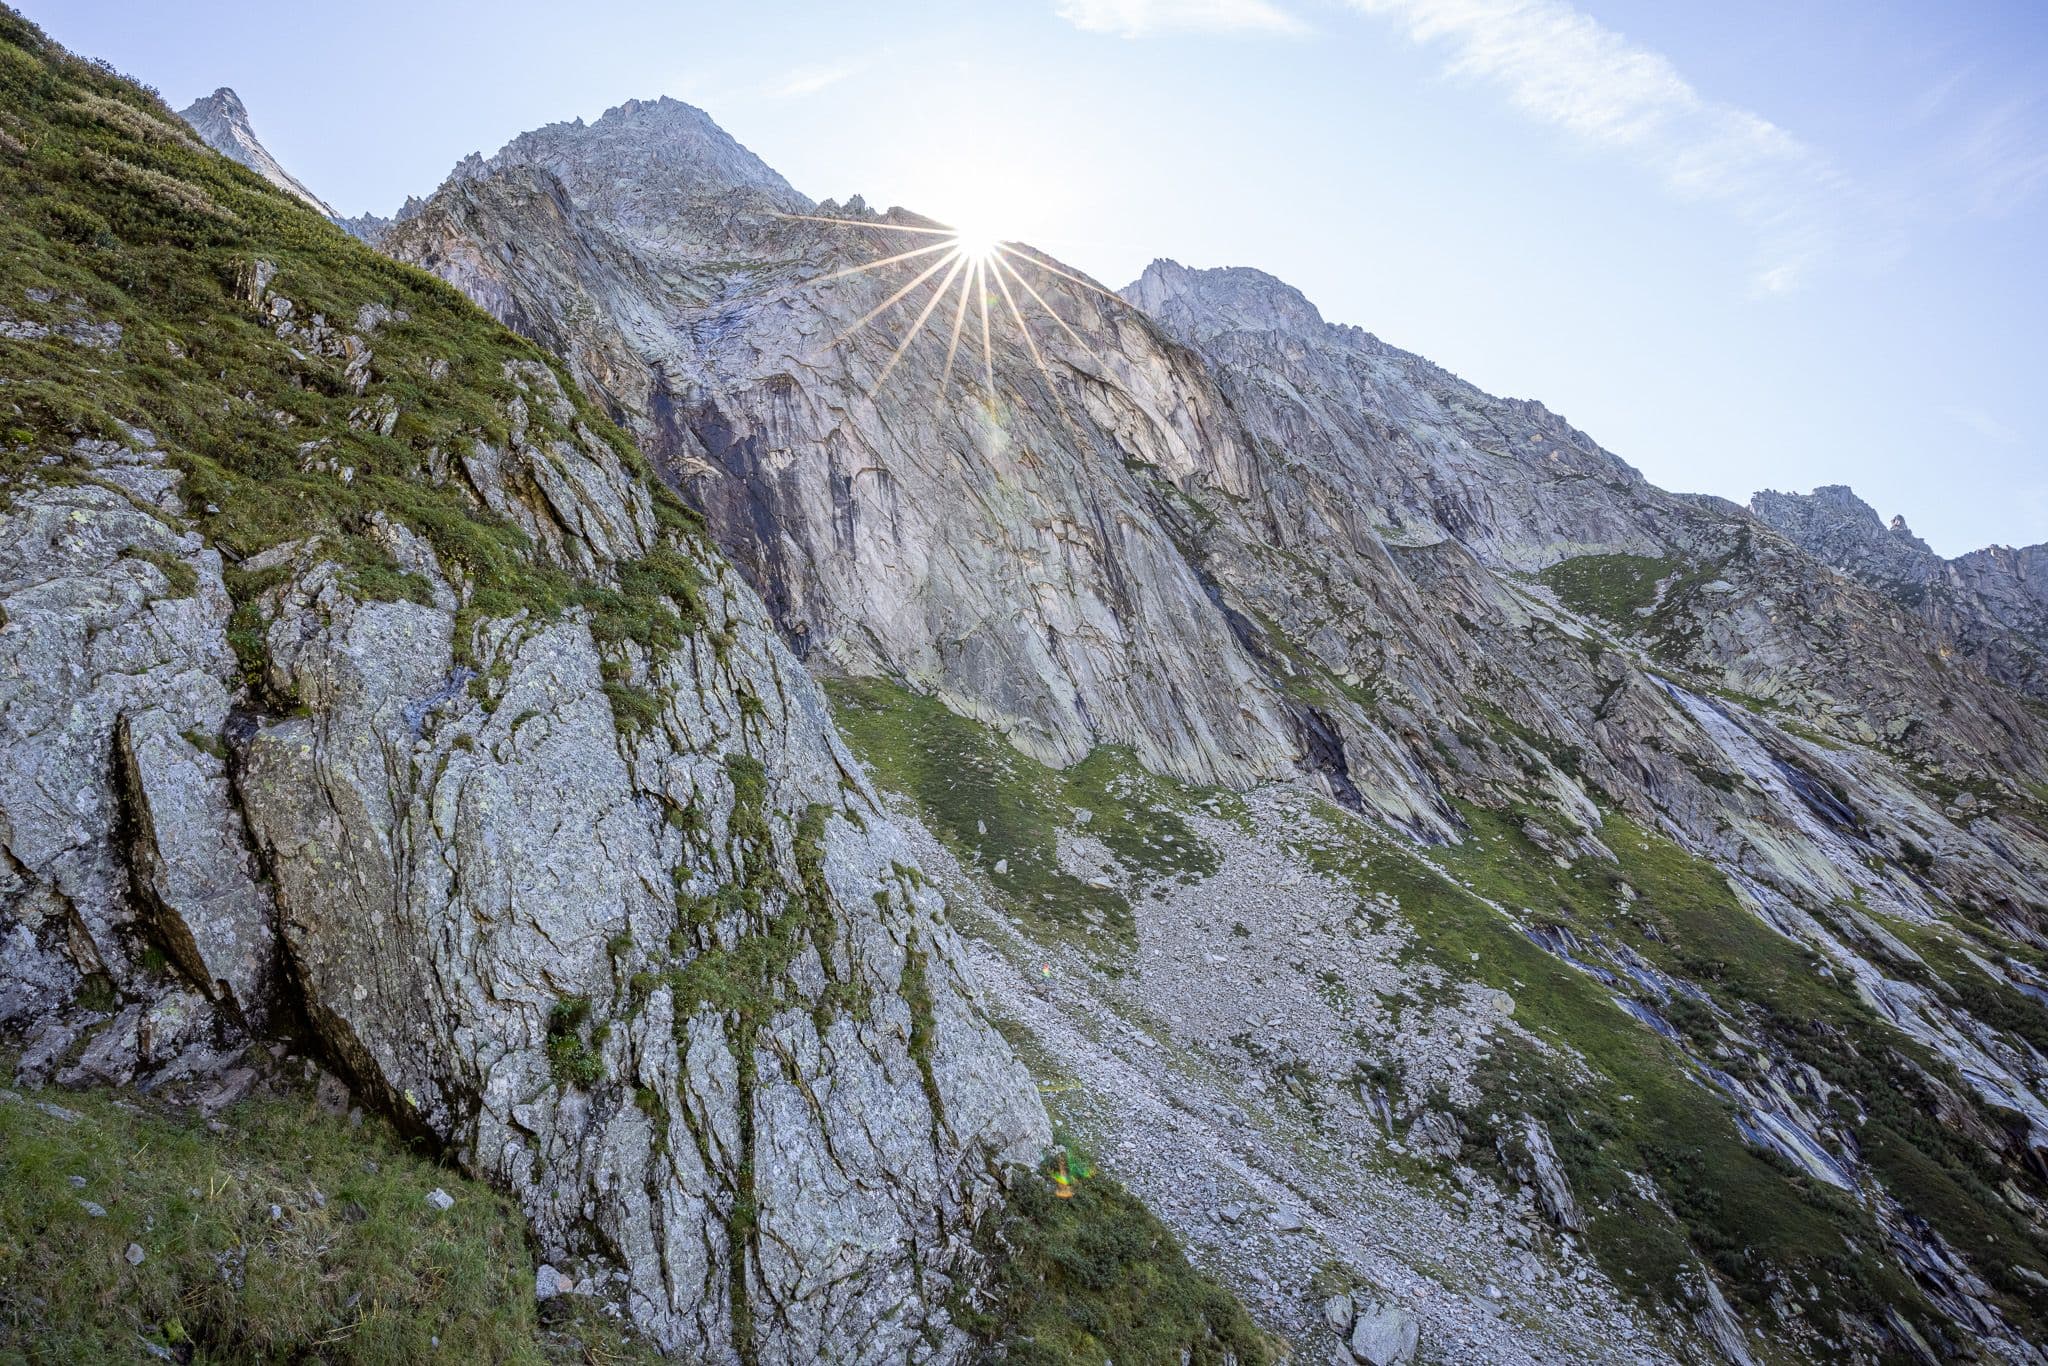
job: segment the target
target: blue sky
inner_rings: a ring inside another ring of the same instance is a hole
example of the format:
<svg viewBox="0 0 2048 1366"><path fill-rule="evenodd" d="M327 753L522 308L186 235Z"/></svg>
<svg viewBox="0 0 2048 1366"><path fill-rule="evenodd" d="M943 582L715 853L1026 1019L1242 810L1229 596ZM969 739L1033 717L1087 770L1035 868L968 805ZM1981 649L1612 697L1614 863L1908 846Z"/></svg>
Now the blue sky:
<svg viewBox="0 0 2048 1366"><path fill-rule="evenodd" d="M347 7L146 0L25 0L29 14L63 42L155 85L177 106L226 83L241 92L270 150L341 211L390 210L408 193L427 193L463 153L493 150L523 129L663 93L696 103L812 197L864 196L1030 241L1116 286L1161 255L1195 265L1257 265L1297 285L1334 321L1357 323L1498 393L1540 399L1667 487L1744 499L1754 488L1846 483L1950 555L1987 543L2048 540L2048 9L2036 0L1723 0L1709 7L1634 0L981 0L977 3L686 3L675 0L503 0L491 7L355 0Z"/></svg>

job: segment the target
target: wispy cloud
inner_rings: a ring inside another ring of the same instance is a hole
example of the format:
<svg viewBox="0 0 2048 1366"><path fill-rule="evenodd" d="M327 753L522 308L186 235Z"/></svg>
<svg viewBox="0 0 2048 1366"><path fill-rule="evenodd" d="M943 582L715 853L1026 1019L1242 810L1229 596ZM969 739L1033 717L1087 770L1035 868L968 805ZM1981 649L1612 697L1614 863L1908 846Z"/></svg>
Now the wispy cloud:
<svg viewBox="0 0 2048 1366"><path fill-rule="evenodd" d="M1834 200L1847 189L1846 180L1818 152L1756 113L1707 98L1664 55L1632 42L1562 0L1348 0L1355 9L1397 22L1414 42L1447 51L1449 74L1495 87L1520 111L1589 145L1627 157L1657 175L1669 189L1685 198L1721 204L1758 233L1762 254L1755 281L1771 293L1794 288L1839 246Z"/></svg>
<svg viewBox="0 0 2048 1366"><path fill-rule="evenodd" d="M853 76L861 69L861 63L855 62L798 66L785 72L765 85L760 93L770 99L796 99L816 94Z"/></svg>
<svg viewBox="0 0 2048 1366"><path fill-rule="evenodd" d="M1081 29L1135 38L1166 31L1259 31L1288 34L1305 31L1305 25L1291 13L1265 0L1059 0L1055 13Z"/></svg>
<svg viewBox="0 0 2048 1366"><path fill-rule="evenodd" d="M2003 446L2018 445L2022 438L2017 430L1981 409L1967 405L1952 405L1943 409L1944 414L1988 442Z"/></svg>
<svg viewBox="0 0 2048 1366"><path fill-rule="evenodd" d="M2048 138L2044 138L2039 102L2031 98L2009 98L1973 113L1957 135L1953 148L1972 191L1968 209L1985 217L2004 217L2048 187Z"/></svg>

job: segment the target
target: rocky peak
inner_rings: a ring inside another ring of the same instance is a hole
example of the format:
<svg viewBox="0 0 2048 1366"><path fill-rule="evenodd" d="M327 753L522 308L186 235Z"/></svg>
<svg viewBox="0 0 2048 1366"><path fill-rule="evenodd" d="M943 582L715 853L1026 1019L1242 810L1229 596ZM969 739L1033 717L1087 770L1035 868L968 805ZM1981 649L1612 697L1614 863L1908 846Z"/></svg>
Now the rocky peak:
<svg viewBox="0 0 2048 1366"><path fill-rule="evenodd" d="M209 146L257 173L276 187L290 193L328 217L337 217L334 210L281 165L259 141L245 105L234 89L222 87L180 111L180 115Z"/></svg>
<svg viewBox="0 0 2048 1366"><path fill-rule="evenodd" d="M1895 517L1888 527L1876 511L1845 485L1825 485L1803 494L1763 490L1751 497L1751 513L1826 562L1851 573L1893 581L1921 582L1939 572L1941 561L1907 526L1903 517Z"/></svg>
<svg viewBox="0 0 2048 1366"><path fill-rule="evenodd" d="M1194 270L1170 259L1155 259L1138 280L1121 291L1126 299L1177 331L1211 334L1232 329L1315 334L1327 326L1319 311L1299 290L1265 272L1244 266Z"/></svg>
<svg viewBox="0 0 2048 1366"><path fill-rule="evenodd" d="M450 179L472 179L486 172L526 165L542 168L560 179L580 207L597 205L628 226L643 213L652 214L677 200L701 200L737 190L754 190L785 208L807 209L811 203L769 166L725 132L703 110L666 96L651 100L628 100L588 125L580 118L548 125L516 137L488 161L472 156L458 166Z"/></svg>
<svg viewBox="0 0 2048 1366"><path fill-rule="evenodd" d="M1996 546L1951 560L1939 556L1897 515L1888 524L1846 485L1827 485L1802 494L1764 490L1753 496L1748 509L1754 516L1839 572L1876 588L1915 608L1959 649L2000 681L2039 697L2048 687L2048 548L2039 546L2016 550Z"/></svg>

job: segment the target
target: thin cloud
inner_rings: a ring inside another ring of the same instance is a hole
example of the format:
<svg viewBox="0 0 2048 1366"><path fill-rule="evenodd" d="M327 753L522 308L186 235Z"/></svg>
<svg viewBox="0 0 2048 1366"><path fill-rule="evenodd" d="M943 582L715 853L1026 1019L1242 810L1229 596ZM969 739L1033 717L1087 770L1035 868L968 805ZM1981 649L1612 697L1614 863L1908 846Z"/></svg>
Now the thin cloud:
<svg viewBox="0 0 2048 1366"><path fill-rule="evenodd" d="M1293 15L1266 0L1060 0L1054 12L1082 30L1135 38L1166 31L1263 32L1293 34L1305 31L1305 25Z"/></svg>
<svg viewBox="0 0 2048 1366"><path fill-rule="evenodd" d="M2020 444L2021 436L2017 430L1979 408L1963 405L1956 405L1943 408L1944 414L1988 442L2004 446Z"/></svg>
<svg viewBox="0 0 2048 1366"><path fill-rule="evenodd" d="M1449 74L1498 88L1518 110L1591 146L1624 156L1656 174L1670 190L1688 199L1720 204L1757 232L1762 254L1755 281L1767 293L1793 289L1841 247L1834 203L1848 191L1847 181L1814 150L1758 114L1704 97L1664 55L1633 43L1562 0L1348 0L1358 10L1395 21L1415 43L1447 50Z"/></svg>
<svg viewBox="0 0 2048 1366"><path fill-rule="evenodd" d="M841 64L803 66L792 69L765 86L761 93L770 99L797 99L816 94L853 76L860 70L860 63L839 63Z"/></svg>
<svg viewBox="0 0 2048 1366"><path fill-rule="evenodd" d="M2027 98L2011 98L1975 113L1956 140L1954 150L1974 192L1970 207L1978 214L1993 218L2007 216L2035 197L2048 182L2048 139L2044 139L2037 101Z"/></svg>

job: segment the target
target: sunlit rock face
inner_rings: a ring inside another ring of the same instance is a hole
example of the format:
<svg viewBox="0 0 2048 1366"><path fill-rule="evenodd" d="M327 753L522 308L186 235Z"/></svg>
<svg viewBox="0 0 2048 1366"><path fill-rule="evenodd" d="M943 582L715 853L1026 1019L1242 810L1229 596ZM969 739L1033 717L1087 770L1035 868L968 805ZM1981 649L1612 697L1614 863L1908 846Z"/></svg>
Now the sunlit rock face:
<svg viewBox="0 0 2048 1366"><path fill-rule="evenodd" d="M1066 310L1084 301L1093 355L1062 335L1041 372L998 293L988 356L971 335L956 357L949 403L937 403L954 309L940 310L877 391L865 393L901 339L887 324L832 342L918 270L824 279L851 264L929 243L925 236L789 218L806 206L731 145L702 149L703 116L682 105L617 109L587 130L549 128L462 172L389 241L392 252L442 273L492 310L571 358L710 516L722 545L749 574L801 654L827 668L901 675L1007 730L1027 752L1068 763L1102 743L1131 745L1151 766L1195 780L1246 783L1324 765L1334 791L1348 784L1334 719L1288 693L1257 658L1261 643L1184 548L1208 498L1253 498L1255 458L1197 363L1121 302L1040 274L1037 287ZM1440 833L1445 822L1402 746L1359 717L1355 743L1386 776L1366 798L1393 818ZM655 150L633 162L641 125Z"/></svg>
<svg viewBox="0 0 2048 1366"><path fill-rule="evenodd" d="M665 101L624 105L590 126L553 125L463 167L388 243L567 357L689 490L803 658L828 671L892 673L1005 730L1026 752L1065 763L1104 743L1129 745L1157 771L1228 784L1300 774L1426 838L1455 831L1446 796L1495 791L1535 762L1561 811L1584 814L1589 791L1675 825L1698 847L1727 856L1744 799L1697 779L1723 760L1646 670L1652 662L1788 709L1817 731L1965 773L2038 768L2042 728L2021 703L1958 662L1893 603L1842 579L1727 503L1665 494L1537 403L1497 399L1356 329L1327 324L1298 292L1259 272L1155 265L1119 299L1024 259L989 290L992 349L980 355L977 297L957 348L939 272L866 327L853 326L939 258L930 255L851 275L848 267L931 245L925 220L829 205L812 220L806 202L693 108ZM1638 601L1583 582L1564 605L1650 647L1647 654L1590 648L1539 575L1578 560L1594 580L1620 563L1648 576ZM2030 900L2028 862L1945 830L1911 837L1969 851L1939 873L2013 908ZM1475 698L1585 756L1585 784L1472 719ZM2024 851L2034 837L2015 831L1993 846Z"/></svg>
<svg viewBox="0 0 2048 1366"><path fill-rule="evenodd" d="M1983 1143L2015 1175L2037 1168L2048 1145L2048 1064L2019 1029L1924 981L1929 969L1879 918L1930 928L1965 917L2020 946L2045 944L2044 723L2006 684L2021 680L1955 618L1913 611L1873 574L1843 574L1772 510L1662 491L1538 403L1496 398L1357 329L1327 324L1298 292L1259 272L1156 264L1119 296L1018 251L970 294L937 252L862 271L850 268L931 244L927 220L854 202L813 207L693 109L663 102L622 106L591 126L556 125L467 164L384 241L564 357L697 504L797 655L818 672L894 676L1055 765L1119 744L1154 771L1197 783L1301 782L1422 842L1459 840L1462 802L1511 809L1551 860L1604 859L1602 813L1618 811L1712 862L1767 936L1788 936L1944 1075ZM1761 1046L1715 1084L1743 1116L1743 1139L1829 1187L1854 1187L1928 1279L1957 1333L2010 1342L1964 1249L1921 1240L1908 1205L1853 1158L1854 1131L1792 1092L1807 1084L1794 1060ZM1984 552L1963 575L2015 640L2039 575L2026 553ZM1732 1311L1705 1267L1689 1270L1701 1332L1741 1347ZM1982 965L2001 991L2040 991L2020 957ZM1547 1138L1514 1148L1537 1182Z"/></svg>

